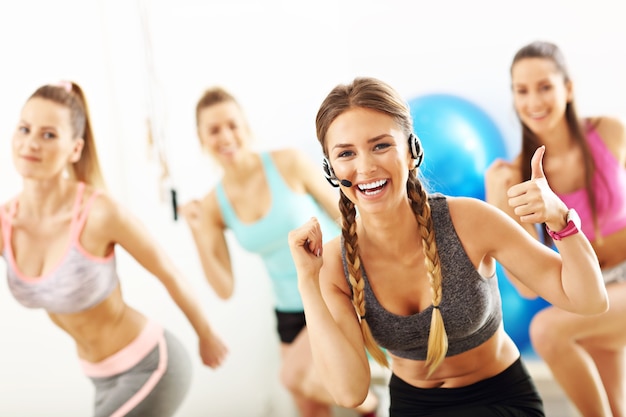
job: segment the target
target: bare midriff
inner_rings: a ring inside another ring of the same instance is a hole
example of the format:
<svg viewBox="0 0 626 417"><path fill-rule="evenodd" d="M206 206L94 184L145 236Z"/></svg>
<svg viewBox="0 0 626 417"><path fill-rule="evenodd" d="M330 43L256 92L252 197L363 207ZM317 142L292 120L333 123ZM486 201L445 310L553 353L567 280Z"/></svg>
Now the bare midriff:
<svg viewBox="0 0 626 417"><path fill-rule="evenodd" d="M138 336L147 322L147 318L127 305L122 298L119 285L106 299L94 307L78 313L66 314L48 314L53 322L72 337L76 344L78 356L82 359L89 362L99 362L124 348Z"/></svg>
<svg viewBox="0 0 626 417"><path fill-rule="evenodd" d="M396 357L392 355L392 370L394 374L407 383L419 388L455 388L467 386L499 374L505 370L519 358L520 354L514 343L504 331L501 325L497 332L482 345L463 353L445 358L441 365L437 368L431 377L427 378L428 369L424 361L418 361Z"/></svg>

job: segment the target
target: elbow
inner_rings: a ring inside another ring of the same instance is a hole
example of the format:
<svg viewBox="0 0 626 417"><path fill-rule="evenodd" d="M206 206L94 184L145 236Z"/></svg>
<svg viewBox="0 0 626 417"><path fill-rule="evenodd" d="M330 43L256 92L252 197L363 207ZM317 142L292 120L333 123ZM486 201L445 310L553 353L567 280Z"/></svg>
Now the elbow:
<svg viewBox="0 0 626 417"><path fill-rule="evenodd" d="M522 298L530 300L534 300L538 298L538 294L527 288L521 288L517 288L518 293Z"/></svg>
<svg viewBox="0 0 626 417"><path fill-rule="evenodd" d="M529 288L522 284L518 284L514 286L517 292L522 298L530 300L534 300L538 298L538 294Z"/></svg>
<svg viewBox="0 0 626 417"><path fill-rule="evenodd" d="M207 281L219 299L224 300L229 300L234 293L234 285L230 283L217 282L213 281L207 276Z"/></svg>
<svg viewBox="0 0 626 417"><path fill-rule="evenodd" d="M609 310L610 304L608 298L608 296L606 296L595 305L595 309L593 310L595 311L590 314L601 314L605 313Z"/></svg>
<svg viewBox="0 0 626 417"><path fill-rule="evenodd" d="M608 298L605 292L605 296L596 301L598 302L590 303L583 308L578 311L578 314L590 316L595 315L599 315L607 312L610 306Z"/></svg>
<svg viewBox="0 0 626 417"><path fill-rule="evenodd" d="M602 305L602 308L599 314L605 313L609 310L610 306L610 304L607 297Z"/></svg>
<svg viewBox="0 0 626 417"><path fill-rule="evenodd" d="M224 300L224 301L228 300L232 297L233 293L234 292L232 288L223 288L221 289L215 289L215 292L219 299Z"/></svg>
<svg viewBox="0 0 626 417"><path fill-rule="evenodd" d="M351 409L355 408L359 406L364 402L366 398L367 392L364 394L366 395L354 394L335 396L334 399L336 404L341 407Z"/></svg>
<svg viewBox="0 0 626 417"><path fill-rule="evenodd" d="M335 402L338 406L351 409L360 406L366 399L368 394L369 388L369 384L362 387L353 385L346 390L336 390L333 394L333 398Z"/></svg>
<svg viewBox="0 0 626 417"><path fill-rule="evenodd" d="M605 313L609 310L610 304L608 294L605 285L602 285L599 292L599 296L597 300L592 307L593 312L592 310L591 314L601 314Z"/></svg>

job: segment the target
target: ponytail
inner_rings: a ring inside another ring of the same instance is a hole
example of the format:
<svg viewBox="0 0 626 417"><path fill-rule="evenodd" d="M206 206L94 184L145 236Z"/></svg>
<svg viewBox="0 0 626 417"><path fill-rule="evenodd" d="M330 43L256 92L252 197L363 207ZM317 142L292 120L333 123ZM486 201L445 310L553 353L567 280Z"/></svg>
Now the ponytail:
<svg viewBox="0 0 626 417"><path fill-rule="evenodd" d="M41 98L52 101L66 107L70 110L70 121L73 131L74 136L82 138L84 142L81 157L69 167L69 172L71 177L77 180L102 189L106 188L100 166L86 100L83 92L80 86L70 81L64 81L56 85L46 85L39 88L32 94L30 98Z"/></svg>

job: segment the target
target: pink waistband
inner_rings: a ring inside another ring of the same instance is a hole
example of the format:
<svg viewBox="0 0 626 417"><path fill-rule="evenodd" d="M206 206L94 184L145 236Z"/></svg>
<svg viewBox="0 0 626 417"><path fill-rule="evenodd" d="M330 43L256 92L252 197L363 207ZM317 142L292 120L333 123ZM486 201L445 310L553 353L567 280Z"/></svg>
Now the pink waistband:
<svg viewBox="0 0 626 417"><path fill-rule="evenodd" d="M107 377L121 373L131 368L137 364L154 349L163 338L164 334L163 328L159 323L152 321L148 322L137 337L129 344L119 351L99 362L90 362L81 359L80 363L84 373L90 377Z"/></svg>

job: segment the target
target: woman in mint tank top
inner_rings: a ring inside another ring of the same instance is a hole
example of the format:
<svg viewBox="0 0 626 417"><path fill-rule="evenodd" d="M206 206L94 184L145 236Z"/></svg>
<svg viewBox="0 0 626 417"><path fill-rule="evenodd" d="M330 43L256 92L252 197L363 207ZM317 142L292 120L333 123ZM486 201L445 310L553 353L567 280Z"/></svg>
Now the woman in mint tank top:
<svg viewBox="0 0 626 417"><path fill-rule="evenodd" d="M340 189L340 208L342 215L342 235L326 243L318 221L312 218L289 234L290 247L295 262L317 370L338 404L357 404L365 398L371 374L366 353L392 370L389 387L391 417L543 417L543 404L516 346L503 327L501 302L496 273L496 261L512 271L525 284L546 299L573 314L595 315L607 311L608 299L591 245L583 233L573 233L558 242L559 254L536 241L502 211L479 199L427 193L417 173L422 159L428 158L413 130L413 119L408 104L394 88L376 78L360 77L349 83L335 86L322 102L316 117L316 134L327 160L329 181ZM539 146L532 160L533 179L509 189L509 196L523 222L544 222L555 231L565 227L566 206L551 189L543 174L542 159L545 148Z"/></svg>
<svg viewBox="0 0 626 417"><path fill-rule="evenodd" d="M486 176L487 201L505 211L515 220L519 220L507 203L507 188L531 177L528 168L532 149L546 145L545 171L552 188L567 205L576 211L581 220L581 229L593 246L601 268L610 302L609 311L601 316L575 316L553 305L536 314L530 325L530 338L535 350L548 365L552 373L572 402L584 416L626 416L626 367L626 249L626 126L614 117L579 118L574 105L574 89L563 54L555 44L548 42L533 42L521 48L514 56L510 71L514 106L521 124L521 152L512 162L497 160L489 169ZM533 227L527 229L532 236L551 246L554 241L547 232L540 233ZM514 275L509 273L509 277L522 295L533 298L536 294L518 283Z"/></svg>
<svg viewBox="0 0 626 417"><path fill-rule="evenodd" d="M240 105L230 93L218 86L205 91L196 105L197 131L202 148L222 167L223 175L217 186L200 201L192 201L182 206L179 211L190 227L207 281L219 297L227 300L233 293L234 277L225 236L226 230L231 230L243 248L260 256L270 277L273 290L278 333L281 341L281 380L291 394L302 416L317 417L331 417L333 399L314 372L302 302L297 283L297 273L288 245L288 233L313 216L319 218L322 227L330 239L341 232L337 222L339 215L337 194L328 188L320 167L313 165L301 152L294 149L285 149L259 153L250 149L251 132ZM356 410L364 415L374 416L378 401L372 393Z"/></svg>
<svg viewBox="0 0 626 417"><path fill-rule="evenodd" d="M224 359L228 349L213 331L191 286L141 223L132 214L105 192L86 100L82 88L73 82L66 81L58 84L40 86L24 104L11 142L14 165L23 180L22 189L14 199L0 207L0 251L7 264L7 281L13 297L25 307L43 309L54 324L72 338L82 370L94 385L94 412L83 414L98 417L144 416L169 417L175 415L186 396L192 380L192 363L185 347L174 334L127 304L123 297L116 262L116 247L121 247L143 267L160 281L186 317L198 336L198 353L205 365L216 369ZM67 392L66 402L72 401L72 392ZM45 350L45 339L40 343Z"/></svg>

